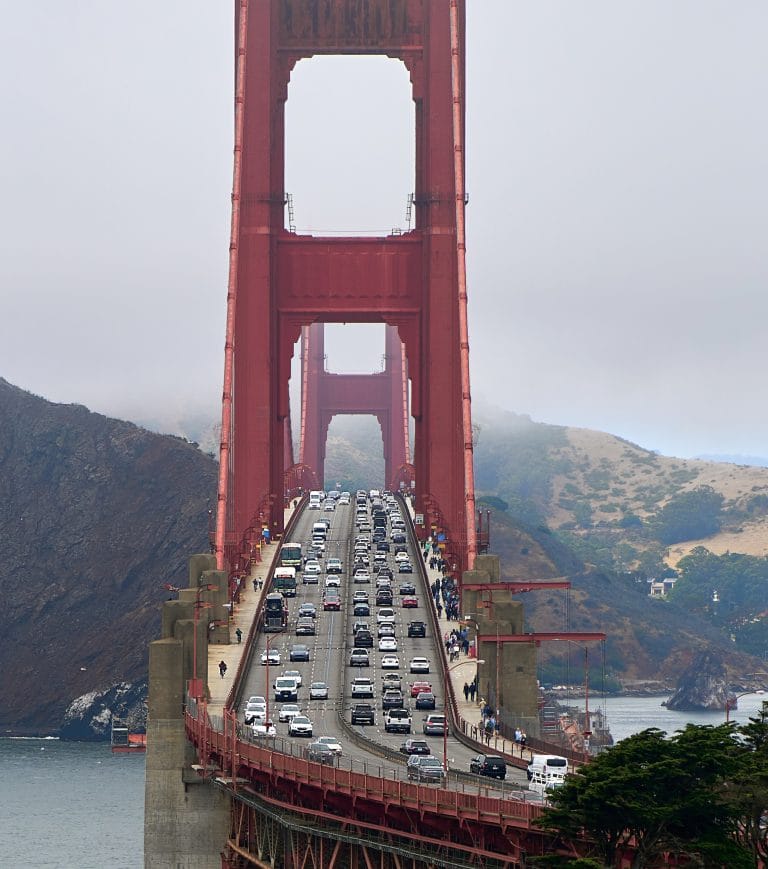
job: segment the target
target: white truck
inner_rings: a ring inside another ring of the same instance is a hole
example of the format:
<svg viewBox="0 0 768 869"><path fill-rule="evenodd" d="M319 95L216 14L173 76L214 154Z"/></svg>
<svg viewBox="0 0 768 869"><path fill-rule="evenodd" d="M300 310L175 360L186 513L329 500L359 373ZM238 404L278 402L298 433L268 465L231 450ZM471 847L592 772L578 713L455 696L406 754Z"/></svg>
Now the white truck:
<svg viewBox="0 0 768 869"><path fill-rule="evenodd" d="M397 733L397 732L411 734L412 718L409 710L401 708L399 709L389 709L385 714L384 719L386 732Z"/></svg>
<svg viewBox="0 0 768 869"><path fill-rule="evenodd" d="M374 687L371 679L364 677L358 677L353 680L351 693L353 697L368 697L372 698L374 695Z"/></svg>
<svg viewBox="0 0 768 869"><path fill-rule="evenodd" d="M527 775L529 782L529 789L543 795L547 791L562 785L568 772L568 763L565 757L553 755L533 755L531 763L527 766Z"/></svg>

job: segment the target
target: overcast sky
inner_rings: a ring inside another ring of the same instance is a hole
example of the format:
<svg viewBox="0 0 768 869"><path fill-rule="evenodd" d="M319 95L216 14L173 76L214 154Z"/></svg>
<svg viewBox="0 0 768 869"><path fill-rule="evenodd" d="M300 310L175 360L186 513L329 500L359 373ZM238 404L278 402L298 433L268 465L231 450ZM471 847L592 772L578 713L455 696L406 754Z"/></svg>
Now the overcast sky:
<svg viewBox="0 0 768 869"><path fill-rule="evenodd" d="M673 455L708 453L768 454L768 406L763 385L768 371L768 4L763 0L468 0L468 209L471 362L474 394L540 421L599 428ZM128 418L174 420L193 413L219 414L226 290L232 139L232 2L220 0L41 0L4 4L0 37L0 376L45 397ZM365 58L303 61L295 71L289 95L286 187L294 196L296 228L314 232L405 227L406 198L413 188L413 113L405 71L395 60ZM337 327L327 341L330 369L375 370L383 348L363 333Z"/></svg>

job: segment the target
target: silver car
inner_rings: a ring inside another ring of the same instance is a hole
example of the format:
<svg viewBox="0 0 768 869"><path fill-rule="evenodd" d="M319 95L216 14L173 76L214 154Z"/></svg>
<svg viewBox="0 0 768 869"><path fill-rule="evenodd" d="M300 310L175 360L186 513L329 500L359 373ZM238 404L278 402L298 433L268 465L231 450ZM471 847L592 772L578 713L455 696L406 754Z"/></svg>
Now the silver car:
<svg viewBox="0 0 768 869"><path fill-rule="evenodd" d="M309 693L310 699L319 699L328 700L328 685L324 682L319 681L311 683Z"/></svg>

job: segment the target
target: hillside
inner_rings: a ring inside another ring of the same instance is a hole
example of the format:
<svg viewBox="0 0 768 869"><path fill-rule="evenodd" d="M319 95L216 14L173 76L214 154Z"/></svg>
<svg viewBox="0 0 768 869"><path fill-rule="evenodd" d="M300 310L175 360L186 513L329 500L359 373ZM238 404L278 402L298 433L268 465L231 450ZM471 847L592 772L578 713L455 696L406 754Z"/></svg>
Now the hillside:
<svg viewBox="0 0 768 869"><path fill-rule="evenodd" d="M157 638L164 582L185 583L187 555L207 548L207 505L215 493L216 464L181 438L155 435L132 424L104 417L77 405L56 405L23 391L0 379L0 524L4 552L0 567L0 661L0 730L18 732L55 732L72 698L122 682L138 682L146 677L148 642Z"/></svg>
<svg viewBox="0 0 768 869"><path fill-rule="evenodd" d="M734 651L732 644L718 628L680 604L648 598L647 583L632 576L596 569L581 562L546 526L526 527L502 511L495 511L492 522L492 549L501 559L503 577L509 580L545 580L565 577L573 583L570 592L559 590L526 593L518 597L525 607L526 631L558 631L567 626L571 631L604 631L608 635L605 647L605 689L615 689L625 682L659 680L673 684L701 648L715 649L719 656L727 657L735 673L757 669L753 658ZM539 654L539 680L544 683L564 683L568 677L567 668L571 666L571 679L580 682L583 677L583 647L552 642L541 647ZM601 650L595 645L591 652L591 683L598 692L603 683Z"/></svg>

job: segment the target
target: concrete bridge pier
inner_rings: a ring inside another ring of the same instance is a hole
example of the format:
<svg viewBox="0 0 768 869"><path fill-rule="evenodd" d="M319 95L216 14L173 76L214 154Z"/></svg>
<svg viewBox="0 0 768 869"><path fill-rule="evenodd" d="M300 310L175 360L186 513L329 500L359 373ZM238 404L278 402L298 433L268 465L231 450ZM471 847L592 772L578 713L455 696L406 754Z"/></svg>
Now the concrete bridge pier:
<svg viewBox="0 0 768 869"><path fill-rule="evenodd" d="M194 636L196 632L197 673L203 682L203 690L207 696L207 667L209 623L218 620L209 613L228 612L222 607L227 595L225 583L216 591L198 591L201 584L217 584L219 576L215 569L215 557L208 555L195 555L190 558L189 589L180 592L180 599L165 602L162 616L162 639L150 643L145 801L144 866L151 869L221 869L221 846L229 836L231 809L229 797L190 769L197 759L195 751L186 738L183 718L186 686L194 672L193 658ZM198 610L197 626L195 631L195 609L201 599L212 607ZM221 630L222 641L228 642L228 628L218 625L211 632L224 628L226 640Z"/></svg>
<svg viewBox="0 0 768 869"><path fill-rule="evenodd" d="M478 665L478 686L480 694L499 712L501 721L512 727L518 726L532 737L540 737L540 726L538 712L537 651L534 643L497 643L489 641L480 644L476 654L483 663ZM482 600L480 592L468 590L462 593L464 613L476 623L480 635L524 634L524 609L522 603L512 600L509 590L501 588L493 592L491 605ZM500 558L494 555L478 555L475 562L475 570L463 572L463 579L466 584L500 583Z"/></svg>

